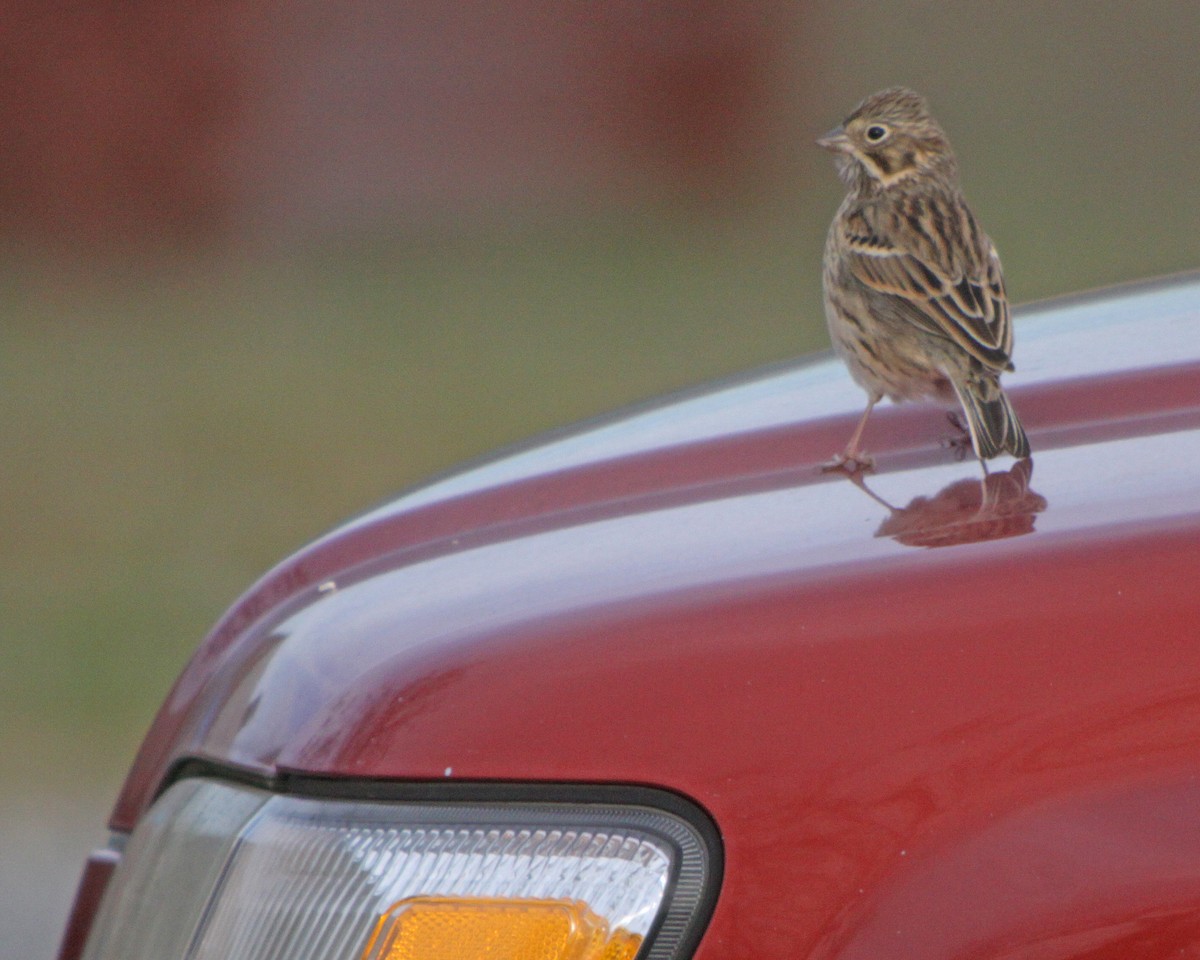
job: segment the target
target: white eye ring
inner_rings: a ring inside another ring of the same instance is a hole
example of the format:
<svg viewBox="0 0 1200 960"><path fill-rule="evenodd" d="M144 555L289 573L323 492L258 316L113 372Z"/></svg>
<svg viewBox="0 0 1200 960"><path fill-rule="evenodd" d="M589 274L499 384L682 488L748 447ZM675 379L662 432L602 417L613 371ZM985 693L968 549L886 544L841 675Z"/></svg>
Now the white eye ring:
<svg viewBox="0 0 1200 960"><path fill-rule="evenodd" d="M866 128L865 135L866 139L872 143L877 143L883 140L887 136L889 131L887 127L881 124L872 124Z"/></svg>

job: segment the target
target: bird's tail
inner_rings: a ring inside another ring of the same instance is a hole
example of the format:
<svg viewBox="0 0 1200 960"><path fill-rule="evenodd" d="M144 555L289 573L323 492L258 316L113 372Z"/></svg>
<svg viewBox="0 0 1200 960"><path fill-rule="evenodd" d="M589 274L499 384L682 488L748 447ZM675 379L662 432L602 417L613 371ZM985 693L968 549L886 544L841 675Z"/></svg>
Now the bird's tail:
<svg viewBox="0 0 1200 960"><path fill-rule="evenodd" d="M973 448L980 460L987 460L1006 452L1021 460L1030 455L1030 446L1025 432L1010 401L996 380L983 379L962 384L954 383L954 388L967 419Z"/></svg>

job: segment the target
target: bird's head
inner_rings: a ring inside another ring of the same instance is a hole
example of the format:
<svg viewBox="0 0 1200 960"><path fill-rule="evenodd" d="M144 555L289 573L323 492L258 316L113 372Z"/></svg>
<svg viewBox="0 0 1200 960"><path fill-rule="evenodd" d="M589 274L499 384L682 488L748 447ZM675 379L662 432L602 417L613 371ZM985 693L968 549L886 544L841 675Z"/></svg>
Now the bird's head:
<svg viewBox="0 0 1200 960"><path fill-rule="evenodd" d="M869 189L884 189L915 177L938 177L952 182L956 176L956 163L948 140L920 95L905 88L895 87L874 94L867 98L837 127L818 140L818 145L835 153L839 174L848 185Z"/></svg>

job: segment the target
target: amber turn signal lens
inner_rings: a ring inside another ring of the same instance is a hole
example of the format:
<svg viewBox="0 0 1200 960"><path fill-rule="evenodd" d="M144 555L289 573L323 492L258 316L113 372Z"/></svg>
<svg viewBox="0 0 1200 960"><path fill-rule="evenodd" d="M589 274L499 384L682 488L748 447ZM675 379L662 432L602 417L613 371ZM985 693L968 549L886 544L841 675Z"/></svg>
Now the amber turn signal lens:
<svg viewBox="0 0 1200 960"><path fill-rule="evenodd" d="M606 922L580 901L488 898L416 897L400 901L380 917L362 960L633 960L643 938L620 929L611 935Z"/></svg>

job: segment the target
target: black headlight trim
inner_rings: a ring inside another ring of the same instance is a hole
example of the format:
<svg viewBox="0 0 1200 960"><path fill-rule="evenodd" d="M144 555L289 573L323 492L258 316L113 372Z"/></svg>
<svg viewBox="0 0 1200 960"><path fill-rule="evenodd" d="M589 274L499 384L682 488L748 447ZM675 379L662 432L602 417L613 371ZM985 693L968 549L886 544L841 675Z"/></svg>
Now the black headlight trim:
<svg viewBox="0 0 1200 960"><path fill-rule="evenodd" d="M283 771L270 776L249 769L202 758L185 758L175 764L157 794L176 783L191 778L214 780L256 788L274 794L313 799L390 803L415 803L454 806L545 806L549 811L558 808L587 808L619 814L627 823L667 839L680 853L667 889L667 909L647 935L645 960L680 960L692 956L711 919L723 879L724 859L720 832L709 813L686 796L670 790L638 784L606 783L484 781L427 781L369 778L354 778Z"/></svg>

